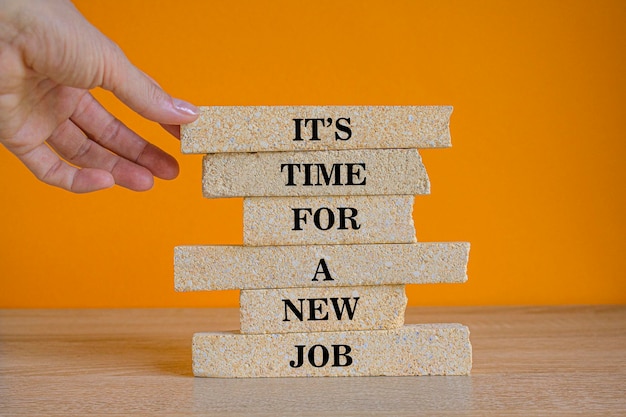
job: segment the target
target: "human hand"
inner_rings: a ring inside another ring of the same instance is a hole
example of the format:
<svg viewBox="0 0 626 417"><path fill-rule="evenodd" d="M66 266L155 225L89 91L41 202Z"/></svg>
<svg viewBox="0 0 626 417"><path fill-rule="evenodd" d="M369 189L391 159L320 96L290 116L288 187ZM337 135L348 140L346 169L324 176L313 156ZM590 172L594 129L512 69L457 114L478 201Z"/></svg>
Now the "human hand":
<svg viewBox="0 0 626 417"><path fill-rule="evenodd" d="M41 181L77 193L89 192L111 187L115 184L138 191L151 189L155 177L173 180L178 174L178 164L174 158L137 135L108 112L88 91L98 86L112 91L121 101L143 117L159 123L173 135L179 136L179 125L197 119L197 108L164 92L153 80L131 64L121 50L87 21L68 0L0 0L0 142L23 162Z"/></svg>

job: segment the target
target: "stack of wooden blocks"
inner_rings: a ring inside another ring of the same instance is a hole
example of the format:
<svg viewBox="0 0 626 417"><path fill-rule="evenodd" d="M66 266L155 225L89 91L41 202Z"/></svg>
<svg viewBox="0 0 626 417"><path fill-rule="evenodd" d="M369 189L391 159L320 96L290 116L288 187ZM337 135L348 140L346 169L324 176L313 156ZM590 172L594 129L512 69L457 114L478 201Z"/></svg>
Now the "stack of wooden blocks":
<svg viewBox="0 0 626 417"><path fill-rule="evenodd" d="M404 324L407 284L465 282L470 243L417 243L412 216L414 194L429 194L430 183L417 148L451 147L449 129L451 107L439 106L275 106L267 107L204 107L198 120L181 128L182 153L204 153L202 189L206 198L244 197L244 246L182 246L175 248L175 286L178 291L195 291L240 289L241 331L196 333L193 338L193 370L195 376L220 377L462 375L470 373L472 358L468 327L458 324Z"/></svg>

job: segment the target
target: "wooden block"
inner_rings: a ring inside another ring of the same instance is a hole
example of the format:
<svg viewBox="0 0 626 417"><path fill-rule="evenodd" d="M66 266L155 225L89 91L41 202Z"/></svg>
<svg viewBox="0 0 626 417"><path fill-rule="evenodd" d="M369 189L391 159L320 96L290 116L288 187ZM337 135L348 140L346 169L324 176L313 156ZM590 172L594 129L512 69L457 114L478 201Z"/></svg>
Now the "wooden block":
<svg viewBox="0 0 626 417"><path fill-rule="evenodd" d="M181 149L183 153L257 152L271 151L324 150L393 148L427 148L450 147L449 121L452 110L451 106L259 106L219 106L215 107L201 107L199 118L193 123L181 126ZM317 121L306 119L322 119Z"/></svg>
<svg viewBox="0 0 626 417"><path fill-rule="evenodd" d="M394 194L405 195L428 194L430 190L429 180L418 151L414 149L378 149L371 150L316 151L306 152L280 152L225 154L210 154L205 156L203 163L203 193L206 198L266 196L315 196L338 195L389 195Z"/></svg>
<svg viewBox="0 0 626 417"><path fill-rule="evenodd" d="M412 215L414 196L327 196L325 197L254 197L244 199L243 221L244 229L243 245L257 246L266 245L343 244L374 243L411 243L416 242L414 225Z"/></svg>
<svg viewBox="0 0 626 417"><path fill-rule="evenodd" d="M468 375L472 364L472 353L468 327L458 324L424 324L404 326L398 329L365 331L269 334L242 334L235 332L198 333L194 335L192 353L194 376L233 378L261 377L336 376L406 376L429 375Z"/></svg>
<svg viewBox="0 0 626 417"><path fill-rule="evenodd" d="M466 272L470 245L465 242L439 243L340 245L278 246L253 247L249 246L180 246L175 248L174 263L175 287L177 291L282 288L296 287L439 283L461 283L467 280Z"/></svg>
<svg viewBox="0 0 626 417"><path fill-rule="evenodd" d="M325 287L248 290L240 290L240 333L276 333L363 330L395 329L403 325L407 299L404 285L384 285L378 286Z"/></svg>

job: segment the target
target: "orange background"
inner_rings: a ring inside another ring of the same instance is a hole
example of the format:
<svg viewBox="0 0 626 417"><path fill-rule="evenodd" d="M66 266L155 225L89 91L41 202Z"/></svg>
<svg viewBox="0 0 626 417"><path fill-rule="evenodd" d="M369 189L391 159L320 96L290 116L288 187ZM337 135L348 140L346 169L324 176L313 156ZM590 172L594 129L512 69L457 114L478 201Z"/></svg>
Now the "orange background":
<svg viewBox="0 0 626 417"><path fill-rule="evenodd" d="M624 115L626 60L626 2L620 1L328 1L305 2L281 1L80 1L75 3L88 19L122 47L131 60L172 94L200 105L352 104L357 105L453 105L451 149L423 150L422 155L431 180L432 195L416 197L414 216L419 241L471 241L469 280L467 284L410 286L408 290L411 305L459 305L605 303L626 303L626 187ZM76 195L41 184L4 148L0 149L0 284L0 307L237 306L237 292L175 293L173 289L173 247L182 244L242 244L242 199L203 200L200 189L201 155L180 156L177 142L154 124L140 119L105 91L95 93L113 113L142 135L178 157L182 175L173 182L158 181L152 192L135 193L119 188L88 195Z"/></svg>

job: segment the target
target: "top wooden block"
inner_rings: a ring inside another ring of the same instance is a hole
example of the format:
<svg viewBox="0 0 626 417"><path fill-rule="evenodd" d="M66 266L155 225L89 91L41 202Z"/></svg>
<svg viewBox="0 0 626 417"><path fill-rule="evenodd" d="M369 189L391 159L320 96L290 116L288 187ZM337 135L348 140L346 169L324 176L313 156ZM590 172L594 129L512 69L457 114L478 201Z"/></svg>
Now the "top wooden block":
<svg viewBox="0 0 626 417"><path fill-rule="evenodd" d="M195 122L181 126L181 151L186 154L200 154L230 152L252 152L397 148L439 148L451 146L449 123L452 107L448 106L212 106L200 108L200 116Z"/></svg>

